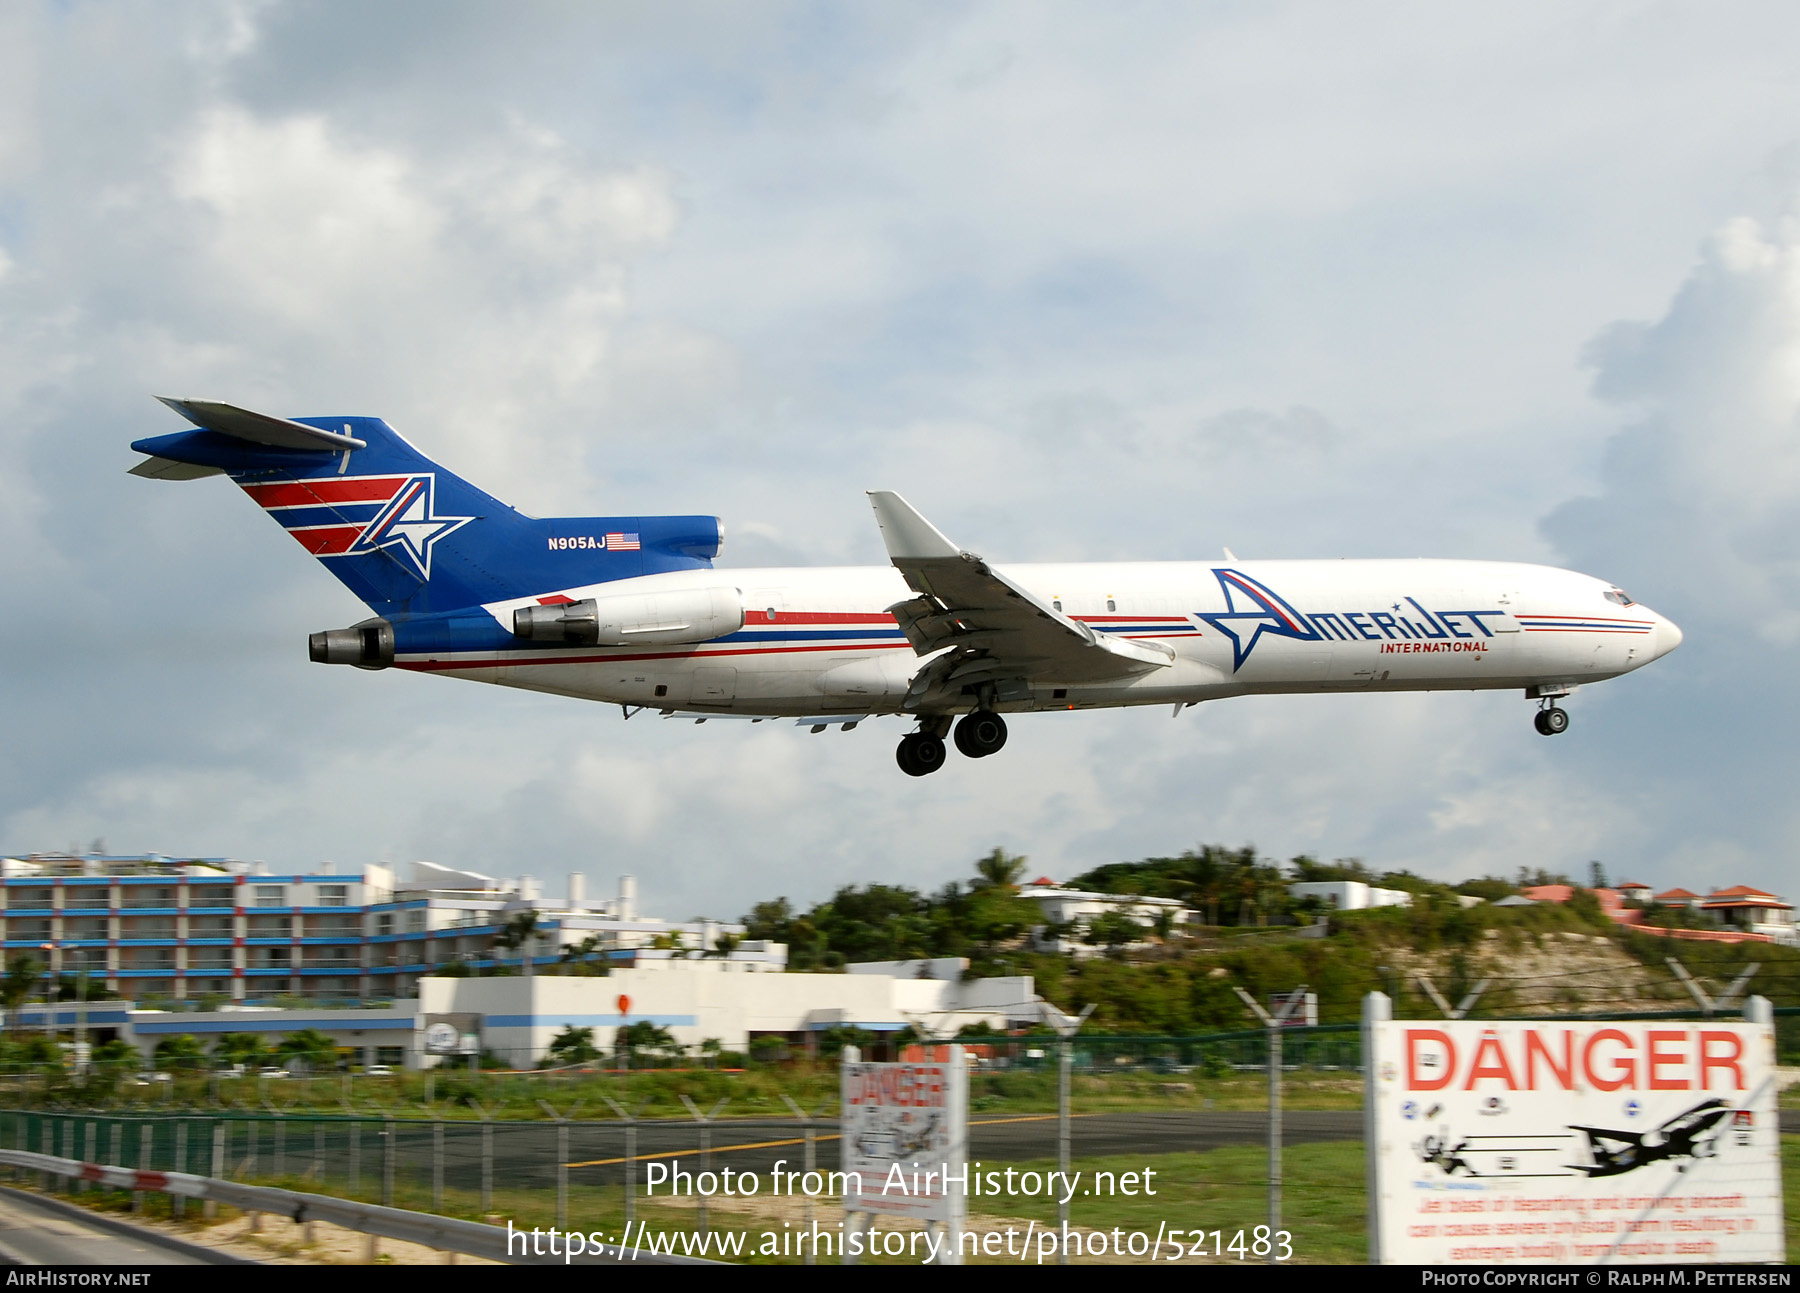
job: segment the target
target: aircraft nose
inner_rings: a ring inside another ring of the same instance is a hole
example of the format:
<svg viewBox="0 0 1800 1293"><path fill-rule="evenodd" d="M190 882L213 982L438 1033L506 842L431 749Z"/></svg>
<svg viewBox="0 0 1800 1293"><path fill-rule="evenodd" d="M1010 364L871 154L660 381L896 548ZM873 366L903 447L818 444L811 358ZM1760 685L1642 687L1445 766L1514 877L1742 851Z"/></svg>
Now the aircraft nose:
<svg viewBox="0 0 1800 1293"><path fill-rule="evenodd" d="M1655 636L1658 656L1666 655L1682 643L1684 635L1678 626L1667 617L1659 616Z"/></svg>

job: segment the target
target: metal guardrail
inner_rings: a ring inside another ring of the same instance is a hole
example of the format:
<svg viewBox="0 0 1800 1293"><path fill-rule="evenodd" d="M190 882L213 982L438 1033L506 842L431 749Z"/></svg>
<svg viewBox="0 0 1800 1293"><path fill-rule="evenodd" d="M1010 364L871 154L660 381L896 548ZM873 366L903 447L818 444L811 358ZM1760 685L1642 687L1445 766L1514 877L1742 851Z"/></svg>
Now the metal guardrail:
<svg viewBox="0 0 1800 1293"><path fill-rule="evenodd" d="M157 1192L223 1203L246 1212L286 1216L297 1224L318 1220L358 1232L509 1264L532 1265L612 1265L632 1263L699 1266L728 1264L706 1259L659 1253L618 1244L574 1257L509 1253L509 1240L517 1246L522 1232L491 1225L333 1197L241 1183L171 1171L150 1171L98 1164L25 1151L0 1149L0 1165L53 1174L113 1189Z"/></svg>
<svg viewBox="0 0 1800 1293"><path fill-rule="evenodd" d="M236 1266L255 1266L263 1263L126 1221L43 1194L0 1185L0 1199L17 1201L34 1210L67 1220L91 1232L96 1231L178 1254L205 1265ZM27 1245L8 1235L8 1246L0 1246L0 1263L17 1266L37 1265L37 1261L19 1250Z"/></svg>

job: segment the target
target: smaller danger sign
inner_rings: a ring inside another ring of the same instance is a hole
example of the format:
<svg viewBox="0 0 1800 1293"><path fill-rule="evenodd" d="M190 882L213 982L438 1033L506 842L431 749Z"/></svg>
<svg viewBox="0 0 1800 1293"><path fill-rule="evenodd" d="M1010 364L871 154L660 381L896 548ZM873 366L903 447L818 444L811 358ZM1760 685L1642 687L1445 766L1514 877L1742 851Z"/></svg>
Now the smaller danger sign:
<svg viewBox="0 0 1800 1293"><path fill-rule="evenodd" d="M967 1061L960 1046L950 1046L943 1060L895 1063L869 1063L847 1060L841 1068L843 1166L847 1177L845 1211L907 1216L960 1226L965 1206L967 1171Z"/></svg>

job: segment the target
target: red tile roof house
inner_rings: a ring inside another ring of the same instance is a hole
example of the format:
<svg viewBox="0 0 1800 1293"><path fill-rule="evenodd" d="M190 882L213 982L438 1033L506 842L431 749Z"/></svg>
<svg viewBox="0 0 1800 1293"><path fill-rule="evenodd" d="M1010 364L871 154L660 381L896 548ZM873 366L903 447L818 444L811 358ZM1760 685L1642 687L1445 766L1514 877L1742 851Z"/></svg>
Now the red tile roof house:
<svg viewBox="0 0 1800 1293"><path fill-rule="evenodd" d="M1701 910L1710 912L1723 923L1753 932L1768 934L1782 941L1791 941L1794 933L1793 908L1773 894L1749 886L1739 885L1713 892L1700 905Z"/></svg>
<svg viewBox="0 0 1800 1293"><path fill-rule="evenodd" d="M1716 930L1662 929L1651 926L1638 925L1643 932L1683 939L1733 942L1760 941L1799 945L1792 907L1774 895L1748 886L1741 885L1715 891L1704 899L1682 888L1676 888L1654 895L1656 905L1708 912L1726 927Z"/></svg>
<svg viewBox="0 0 1800 1293"><path fill-rule="evenodd" d="M1593 890L1603 913L1617 924L1630 926L1649 934L1680 939L1730 942L1761 941L1800 945L1800 928L1794 924L1793 908L1772 894L1743 885L1715 891L1705 899L1679 887L1654 896L1657 905L1708 911L1727 927L1719 930L1666 929L1643 924L1644 911L1624 907L1621 891L1611 889ZM1573 886L1557 884L1522 888L1521 894L1532 901L1563 903L1569 901L1574 892Z"/></svg>
<svg viewBox="0 0 1800 1293"><path fill-rule="evenodd" d="M1526 887L1521 890L1523 896L1535 902L1565 903L1571 900L1575 891L1574 887L1564 884L1545 885ZM1608 888L1592 890L1604 914L1616 920L1623 909L1623 899L1618 891Z"/></svg>
<svg viewBox="0 0 1800 1293"><path fill-rule="evenodd" d="M1521 889L1521 895L1535 902L1543 902L1566 903L1572 898L1574 890L1569 884L1551 884L1525 887Z"/></svg>

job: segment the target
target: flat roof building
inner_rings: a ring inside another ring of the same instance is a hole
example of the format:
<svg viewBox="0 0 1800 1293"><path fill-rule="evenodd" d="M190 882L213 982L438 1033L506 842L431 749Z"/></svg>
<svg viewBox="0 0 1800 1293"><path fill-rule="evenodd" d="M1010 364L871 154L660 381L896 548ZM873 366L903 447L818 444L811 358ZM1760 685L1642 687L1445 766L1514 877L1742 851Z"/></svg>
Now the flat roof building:
<svg viewBox="0 0 1800 1293"><path fill-rule="evenodd" d="M277 873L242 861L145 855L41 854L0 860L0 941L8 958L30 952L56 977L87 976L125 997L141 1000L260 1002L294 999L344 1003L412 997L419 979L440 967L457 966L463 973L578 957L631 965L641 956L712 956L779 969L785 966L784 946L741 942L742 925L711 920L672 922L639 914L634 877L621 877L616 898L589 899L581 874L571 875L566 896L543 898L532 878L501 879L426 862L414 863L405 883L387 866ZM526 911L538 914L536 935L517 950L496 949L495 940L509 920Z"/></svg>
<svg viewBox="0 0 1800 1293"><path fill-rule="evenodd" d="M747 1051L758 1038L775 1038L798 1050L812 1050L822 1034L845 1028L890 1035L912 1029L939 1037L982 1023L999 1031L1041 1023L1044 1007L1028 975L963 981L964 961L855 964L844 973L767 973L763 963L712 958L696 960L665 953L600 977L550 974L479 978L427 976L418 982L418 996L364 1009L279 1008L230 1005L210 1011L143 1009L128 1001L59 1004L52 1010L29 1004L8 1023L84 1036L90 1044L118 1037L139 1048L146 1068L155 1068L157 1045L173 1036L190 1036L208 1053L225 1034L252 1034L270 1047L302 1029L328 1035L342 1064L423 1067L464 1064L477 1054L519 1070L556 1062L547 1055L552 1041L566 1028L588 1028L595 1047L611 1052L620 1028L646 1021L666 1030L676 1044L691 1051L712 1040L725 1050Z"/></svg>

